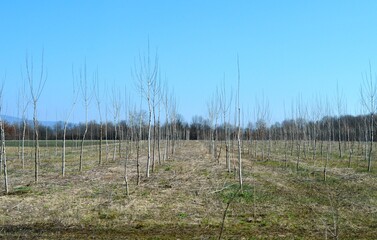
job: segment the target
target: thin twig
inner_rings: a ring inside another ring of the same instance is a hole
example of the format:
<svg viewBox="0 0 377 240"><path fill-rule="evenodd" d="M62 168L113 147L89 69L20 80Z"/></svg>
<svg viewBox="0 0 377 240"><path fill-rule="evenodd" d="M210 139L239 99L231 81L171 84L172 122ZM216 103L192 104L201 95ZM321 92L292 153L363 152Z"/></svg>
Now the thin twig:
<svg viewBox="0 0 377 240"><path fill-rule="evenodd" d="M230 205L241 190L242 188L243 187L239 187L238 189L231 198L230 198L224 211L224 214L223 215L221 228L219 236L219 240L221 240L222 235L224 228L225 221L227 212Z"/></svg>

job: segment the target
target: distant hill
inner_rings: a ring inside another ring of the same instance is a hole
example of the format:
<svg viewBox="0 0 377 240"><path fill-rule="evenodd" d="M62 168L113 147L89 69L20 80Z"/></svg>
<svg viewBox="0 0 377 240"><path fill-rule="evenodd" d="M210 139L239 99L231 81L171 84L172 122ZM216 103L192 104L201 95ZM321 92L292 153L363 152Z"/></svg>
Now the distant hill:
<svg viewBox="0 0 377 240"><path fill-rule="evenodd" d="M11 124L14 124L21 123L23 119L15 117L7 115L1 115L1 118L5 121ZM57 123L61 122L59 121L39 121L39 124L45 126L51 127L55 127ZM33 124L33 121L31 120L27 120L28 124Z"/></svg>
<svg viewBox="0 0 377 240"><path fill-rule="evenodd" d="M7 122L12 124L21 122L23 120L19 118L6 115L1 115L1 119Z"/></svg>

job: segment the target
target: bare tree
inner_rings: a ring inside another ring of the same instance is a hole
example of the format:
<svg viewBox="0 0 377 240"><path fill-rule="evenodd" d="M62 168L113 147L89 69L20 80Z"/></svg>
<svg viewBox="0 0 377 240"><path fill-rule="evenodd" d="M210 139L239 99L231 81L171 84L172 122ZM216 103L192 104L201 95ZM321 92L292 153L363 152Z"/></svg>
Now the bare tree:
<svg viewBox="0 0 377 240"><path fill-rule="evenodd" d="M129 190L128 171L128 163L129 159L132 155L133 129L132 122L130 122L130 131L127 131L126 134L126 150L124 166L124 179L125 183L126 191L127 196L129 196ZM129 100L127 104L127 89L125 86L125 96L125 117L130 116L130 104L129 106L130 101Z"/></svg>
<svg viewBox="0 0 377 240"><path fill-rule="evenodd" d="M377 87L375 81L377 80L373 79L372 72L372 68L370 63L369 68L370 66L369 73L369 77L367 73L363 78L363 84L360 91L361 91L361 97L362 103L366 111L370 114L369 123L369 132L370 140L369 138L370 143L368 155L368 168L367 166L368 171L371 171L371 166L373 146L374 134L373 136L374 126L374 117L376 110L376 99Z"/></svg>
<svg viewBox="0 0 377 240"><path fill-rule="evenodd" d="M28 98L26 94L25 83L25 81L23 81L23 87L21 88L20 95L21 101L20 99L19 107L21 111L22 127L21 149L21 159L22 167L24 170L25 164L25 139L27 123L26 118L26 113L29 103ZM24 79L24 77L21 78Z"/></svg>
<svg viewBox="0 0 377 240"><path fill-rule="evenodd" d="M3 94L4 82L2 82L0 86L0 124L1 136L1 140L0 165L3 164L4 184L5 195L9 193L8 178L7 163L6 152L5 143L5 139L4 122L1 117L2 111L3 98ZM1 172L1 168L0 166L0 170Z"/></svg>
<svg viewBox="0 0 377 240"><path fill-rule="evenodd" d="M312 133L313 139L313 153L312 157L313 161L315 161L317 156L317 142L319 137L320 131L320 120L322 116L322 102L321 100L317 95L316 99L315 104L312 108L312 112L313 130L313 135Z"/></svg>
<svg viewBox="0 0 377 240"><path fill-rule="evenodd" d="M45 147L47 148L46 151L46 156L48 153L48 130L49 128L46 124L45 129ZM47 110L48 110L46 107L46 120L47 118Z"/></svg>
<svg viewBox="0 0 377 240"><path fill-rule="evenodd" d="M207 103L208 115L208 116L210 127L209 131L208 146L208 151L210 155L211 153L212 158L215 159L215 143L214 136L214 120L216 116L217 107L216 104L217 104L216 100L213 95Z"/></svg>
<svg viewBox="0 0 377 240"><path fill-rule="evenodd" d="M288 160L287 156L288 148L288 138L289 126L288 124L284 124L284 121L283 123L283 127L282 125L283 131L284 148L284 164L286 168L288 165ZM288 119L286 117L286 113L285 102L284 104L284 119Z"/></svg>
<svg viewBox="0 0 377 240"><path fill-rule="evenodd" d="M270 118L269 113L269 103L268 101L263 94L261 100L256 100L257 104L256 117L257 118L256 127L258 131L259 139L260 140L262 145L261 148L262 160L266 159L265 158L265 149L266 131L270 140L270 135L267 123L268 122ZM255 157L258 157L256 156L257 146L257 142L256 140L255 153ZM268 150L268 159L270 154ZM267 148L270 149L270 147Z"/></svg>
<svg viewBox="0 0 377 240"><path fill-rule="evenodd" d="M160 94L160 100L158 104L158 110L157 131L157 141L158 159L158 163L161 164L161 129L162 131L161 126L161 107L163 100L164 97L163 88L162 89L160 85L160 91L159 96Z"/></svg>
<svg viewBox="0 0 377 240"><path fill-rule="evenodd" d="M301 151L303 150L305 154L306 130L306 124L307 126L306 119L307 111L306 107L303 102L301 94L297 102L296 117L297 147L297 152L296 171L300 170L299 169L299 165L301 158Z"/></svg>
<svg viewBox="0 0 377 240"><path fill-rule="evenodd" d="M231 166L229 153L230 149L229 150L230 145L229 141L230 141L227 121L226 122L226 117L229 111L231 105L232 99L232 95L231 95L229 100L227 100L227 94L225 84L225 73L224 76L224 80L223 85L220 92L220 109L222 113L223 117L224 137L225 148L226 154L226 164L229 174L231 171Z"/></svg>
<svg viewBox="0 0 377 240"><path fill-rule="evenodd" d="M338 125L338 142L339 158L342 158L343 154L341 144L342 144L341 127L341 118L343 103L342 96L339 92L339 87L337 82L337 100L336 98L337 105L338 117L337 121Z"/></svg>
<svg viewBox="0 0 377 240"><path fill-rule="evenodd" d="M241 148L241 132L240 119L241 115L240 104L240 75L239 58L237 54L237 60L238 78L238 85L237 104L237 108L238 112L235 114L238 114L238 132L237 136L238 148L238 154L239 170L238 168L239 174L239 181L241 192L243 187L242 169L242 165Z"/></svg>
<svg viewBox="0 0 377 240"><path fill-rule="evenodd" d="M331 155L332 149L332 134L333 122L331 116L331 109L328 101L327 100L326 107L327 118L326 122L328 135L328 140L326 157L325 164L324 163L323 178L325 182L327 179L327 174L329 159Z"/></svg>
<svg viewBox="0 0 377 240"><path fill-rule="evenodd" d="M161 92L160 81L154 81L153 83L152 90L151 101L152 105L153 119L153 144L152 163L152 172L154 172L155 168L155 152L157 136L156 133L156 107L159 107L160 105L161 97L160 90ZM159 129L159 118L158 120L157 126ZM159 140L158 143L159 145Z"/></svg>
<svg viewBox="0 0 377 240"><path fill-rule="evenodd" d="M147 53L143 56L139 55L139 60L138 64L135 64L135 68L133 74L134 78L136 79L138 88L139 88L142 95L147 101L148 109L148 154L146 170L146 177L149 177L150 173L151 153L151 134L152 108L152 101L151 97L154 85L157 77L158 69L158 57L157 52L153 60L151 59L149 46L149 39L148 41L148 48Z"/></svg>
<svg viewBox="0 0 377 240"><path fill-rule="evenodd" d="M264 99L264 105L263 109L266 123L268 135L268 143L267 156L267 160L270 160L271 152L271 137L272 139L271 132L271 127L269 127L270 122L271 118L269 104L268 98Z"/></svg>
<svg viewBox="0 0 377 240"><path fill-rule="evenodd" d="M106 150L105 148L106 152L106 162L108 161L109 155L109 151L108 136L108 116L107 118L108 114L108 106L106 103L105 114L105 140Z"/></svg>
<svg viewBox="0 0 377 240"><path fill-rule="evenodd" d="M78 90L76 93L75 88L75 77L74 72L72 67L73 86L73 98L71 106L71 108L68 113L64 123L63 130L63 137L62 156L62 163L61 172L63 177L65 176L65 172L66 154L66 136L67 128L70 117L72 115L78 96Z"/></svg>
<svg viewBox="0 0 377 240"><path fill-rule="evenodd" d="M173 155L175 154L177 137L177 125L178 111L178 107L176 99L174 95L174 92L171 93L170 102L170 115L171 121L170 119L171 125L171 154Z"/></svg>
<svg viewBox="0 0 377 240"><path fill-rule="evenodd" d="M293 153L295 142L296 134L297 136L296 129L295 114L294 105L294 101L292 101L291 104L291 114L292 124L290 126L291 139L290 154L293 158Z"/></svg>
<svg viewBox="0 0 377 240"><path fill-rule="evenodd" d="M141 109L138 118L139 116L139 131L137 143L137 185L139 185L141 176L140 171L140 150L142 138L142 130L143 116L142 111ZM135 111L136 113L136 110Z"/></svg>
<svg viewBox="0 0 377 240"><path fill-rule="evenodd" d="M98 68L94 75L94 93L97 105L100 121L99 125L100 129L100 136L99 149L98 164L101 165L102 163L102 153L103 135L103 122L101 108L101 103L100 90L99 83Z"/></svg>
<svg viewBox="0 0 377 240"><path fill-rule="evenodd" d="M86 61L84 65L84 71L80 70L80 84L82 96L83 103L85 111L85 129L82 137L81 144L80 155L79 166L79 170L81 173L83 166L83 158L84 144L87 132L88 132L88 110L92 96L91 97L91 92L88 88L87 78L86 67Z"/></svg>
<svg viewBox="0 0 377 240"><path fill-rule="evenodd" d="M214 137L213 150L214 157L216 160L216 157L219 164L219 156L217 151L218 131L218 122L220 111L220 100L219 102L220 96L219 91L217 88L216 91L214 98L215 103L214 108L215 106L214 111L215 114L214 119L215 122L214 127ZM220 151L221 153L221 149L220 147Z"/></svg>
<svg viewBox="0 0 377 240"><path fill-rule="evenodd" d="M354 147L355 143L354 140L356 136L354 128L350 129L350 126L346 120L345 126L346 124L347 138L349 152L348 163L348 167L351 168L351 162L354 151Z"/></svg>
<svg viewBox="0 0 377 240"><path fill-rule="evenodd" d="M55 122L56 122L55 127L55 156L59 155L58 154L58 135L60 123L58 122L58 118L57 113L56 111L56 115Z"/></svg>
<svg viewBox="0 0 377 240"><path fill-rule="evenodd" d="M113 112L114 122L114 142L113 157L113 161L115 161L116 151L117 147L116 142L117 138L119 138L119 150L121 147L121 139L119 135L120 135L120 131L119 134L117 128L118 128L120 115L121 107L121 101L120 92L115 89L117 88L114 87L112 95Z"/></svg>
<svg viewBox="0 0 377 240"><path fill-rule="evenodd" d="M1 139L1 159L0 164L3 163L4 181L4 185L5 193L8 194L9 190L8 182L8 178L7 161L6 155L5 140L4 121L3 121L0 116ZM1 109L0 111L1 113ZM2 92L2 89L1 90Z"/></svg>
<svg viewBox="0 0 377 240"><path fill-rule="evenodd" d="M30 60L28 56L26 56L26 66L27 78L29 83L31 98L33 105L33 113L34 133L34 137L35 141L34 146L35 178L35 182L38 182L39 168L39 135L38 131L37 108L37 104L42 92L45 85L47 79L47 75L44 70L44 54L42 50L41 64L39 78L36 83L34 80L34 66L32 56Z"/></svg>
<svg viewBox="0 0 377 240"><path fill-rule="evenodd" d="M169 99L168 94L169 96L167 85L165 85L164 99L163 102L165 110L165 142L164 155L163 159L164 161L168 159L169 149L169 138L170 134L169 127L169 120L170 110Z"/></svg>

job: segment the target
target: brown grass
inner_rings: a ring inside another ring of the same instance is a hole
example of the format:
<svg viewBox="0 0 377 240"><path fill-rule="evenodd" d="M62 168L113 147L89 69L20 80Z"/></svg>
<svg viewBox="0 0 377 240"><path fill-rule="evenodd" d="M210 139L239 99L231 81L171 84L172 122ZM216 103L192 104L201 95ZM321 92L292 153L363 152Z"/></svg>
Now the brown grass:
<svg viewBox="0 0 377 240"><path fill-rule="evenodd" d="M14 148L9 148L9 174L12 194L0 196L0 237L11 238L49 239L53 238L74 239L218 239L224 210L230 197L237 189L237 181L233 173L227 173L225 167L224 150L220 158L220 164L207 153L206 142L181 141L175 155L156 167L150 178L145 178L146 151L144 145L141 162L142 180L140 185L136 186L136 162L133 155L129 162L130 196L127 198L124 181L124 159L117 159L112 163L112 150L107 162L98 167L96 146L87 147L83 173L78 172L78 153L76 149L70 149L67 158L67 176L63 178L60 174L60 156L55 156L55 148L43 148L40 183L33 184L33 164L29 153L26 168L22 169ZM322 181L321 161L301 160L299 173L295 169L295 158L290 156L288 168L284 167L281 152L275 152L269 161L254 161L245 149L243 157L244 167L244 191L237 195L229 207L225 221L223 238L228 239L324 239L326 232L329 238L334 228L333 219L334 213L338 212L339 239L373 239L377 234L377 185L375 172L367 173L358 169L346 168L334 161L330 169L327 183Z"/></svg>

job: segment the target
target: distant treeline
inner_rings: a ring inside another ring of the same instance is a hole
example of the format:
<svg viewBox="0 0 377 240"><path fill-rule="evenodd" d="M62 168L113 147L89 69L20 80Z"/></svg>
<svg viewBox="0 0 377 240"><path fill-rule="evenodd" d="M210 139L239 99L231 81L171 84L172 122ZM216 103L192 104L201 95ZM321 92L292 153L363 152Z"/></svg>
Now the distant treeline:
<svg viewBox="0 0 377 240"><path fill-rule="evenodd" d="M266 122L262 119L248 124L242 128L242 136L243 140L278 140L301 139L313 140L352 141L369 141L371 136L370 129L372 115L360 115L356 116L347 115L338 117L327 116L318 121L312 121L301 118L297 119L288 119L268 126ZM173 125L169 123L160 124L156 124L155 135L159 132L161 138L165 138L166 134L170 134L174 132L176 139L191 140L206 140L210 139L211 131L215 132L212 137L218 140L225 140L224 124L211 124L209 120L200 116L194 116L190 124L184 122L180 116ZM103 123L104 137L102 138L114 139L116 126L119 134L116 139L133 139L133 137L139 130L139 123L132 124L124 120L117 123L109 122ZM64 124L59 121L54 127L49 126L39 125L39 140L59 140L63 139L63 130ZM7 140L18 140L22 138L23 122L11 124L4 121L5 132ZM79 124L68 124L67 129L67 139L77 140L81 139L85 128L85 123ZM100 123L91 120L88 124L87 140L99 140L100 136ZM26 123L25 140L33 140L32 125ZM142 122L142 139L148 139L148 126L146 122ZM226 123L227 130L232 136L236 134L236 128L233 124ZM377 137L377 128L373 128L373 134ZM175 128L175 131L164 131L168 128L171 129Z"/></svg>
<svg viewBox="0 0 377 240"><path fill-rule="evenodd" d="M301 139L331 140L336 141L340 140L361 141L369 141L370 137L370 131L369 127L372 118L371 115L358 115L360 116L344 115L346 116L337 117L327 116L318 121L312 121L301 118L297 119L288 119L268 126L266 122L262 119L261 119L254 123L250 123L245 127L242 128L243 135L243 140L278 140ZM208 132L210 131L211 127L208 120L198 116L194 117L189 129L190 133L190 139L197 139L199 140L208 139ZM220 140L224 140L224 124L222 124L212 128L215 132L214 137ZM226 123L231 135L235 135L237 131L237 128L230 124ZM373 130L375 135L377 133L376 128Z"/></svg>
<svg viewBox="0 0 377 240"><path fill-rule="evenodd" d="M118 123L110 122L102 123L103 132L103 139L114 139L115 135L119 139L136 139L136 136L139 132L139 125L133 124L133 125L124 120ZM39 140L62 140L63 138L64 122L59 122L52 126L46 126L42 124L38 124ZM174 138L183 139L187 139L188 136L185 130L189 128L188 124L184 125L181 121L178 121L174 124L164 124L160 125L160 134L161 138L165 138L166 134L165 128L173 129L174 128L177 130L168 132L168 134L172 134L173 131L176 136ZM4 123L6 140L18 140L22 139L23 129L23 123L15 123L11 124L5 121ZM71 123L67 125L66 140L81 140L83 133L85 130L85 123L73 124ZM86 140L100 140L100 123L91 120L88 124L88 130ZM33 140L33 125L26 122L25 140ZM142 140L148 139L148 124L142 121ZM118 134L115 134L116 130Z"/></svg>

